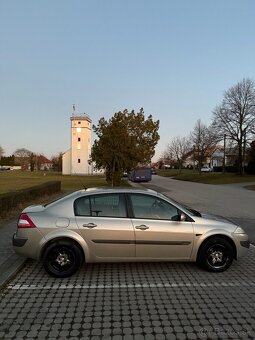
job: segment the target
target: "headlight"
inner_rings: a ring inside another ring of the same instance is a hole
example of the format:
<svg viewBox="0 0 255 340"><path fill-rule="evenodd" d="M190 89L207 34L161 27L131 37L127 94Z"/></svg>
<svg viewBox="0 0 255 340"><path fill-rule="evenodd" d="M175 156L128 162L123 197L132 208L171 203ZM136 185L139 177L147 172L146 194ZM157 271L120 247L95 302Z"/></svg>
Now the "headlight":
<svg viewBox="0 0 255 340"><path fill-rule="evenodd" d="M235 231L233 232L236 234L245 234L245 232L241 227L237 227Z"/></svg>

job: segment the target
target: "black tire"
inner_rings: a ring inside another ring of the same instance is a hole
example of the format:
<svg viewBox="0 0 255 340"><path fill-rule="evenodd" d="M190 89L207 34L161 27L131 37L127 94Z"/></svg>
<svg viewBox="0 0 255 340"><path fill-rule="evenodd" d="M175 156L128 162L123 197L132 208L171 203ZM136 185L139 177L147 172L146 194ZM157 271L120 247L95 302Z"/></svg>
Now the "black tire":
<svg viewBox="0 0 255 340"><path fill-rule="evenodd" d="M74 242L66 240L59 240L49 245L46 249L43 256L43 264L45 269L47 273L54 277L63 278L68 277L72 275L80 268L83 261L83 255L82 251L79 246L77 246Z"/></svg>
<svg viewBox="0 0 255 340"><path fill-rule="evenodd" d="M234 251L232 246L229 241L223 238L219 237L212 237L203 243L199 251L197 262L208 271L217 272L222 272L228 269L232 263L234 256Z"/></svg>

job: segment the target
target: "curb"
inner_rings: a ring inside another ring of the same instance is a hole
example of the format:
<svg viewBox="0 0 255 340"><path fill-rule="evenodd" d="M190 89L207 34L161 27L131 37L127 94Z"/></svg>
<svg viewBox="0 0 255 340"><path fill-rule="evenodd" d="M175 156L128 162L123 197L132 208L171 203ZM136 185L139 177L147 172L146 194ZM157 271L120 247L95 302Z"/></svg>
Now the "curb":
<svg viewBox="0 0 255 340"><path fill-rule="evenodd" d="M14 254L12 254L0 267L0 289L2 289L12 277L16 275L18 271L22 268L27 259L25 258L19 257L18 255Z"/></svg>

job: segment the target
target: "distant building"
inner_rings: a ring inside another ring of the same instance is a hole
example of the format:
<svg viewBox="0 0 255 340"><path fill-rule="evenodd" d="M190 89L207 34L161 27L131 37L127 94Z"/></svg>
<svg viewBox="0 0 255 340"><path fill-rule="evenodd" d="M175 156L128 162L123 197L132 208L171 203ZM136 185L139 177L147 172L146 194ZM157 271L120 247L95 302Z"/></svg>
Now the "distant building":
<svg viewBox="0 0 255 340"><path fill-rule="evenodd" d="M48 159L43 155L32 155L32 157L14 157L14 165L18 165L20 167L17 167L13 166L13 169L17 169L21 168L21 170L51 170L52 168L52 161Z"/></svg>
<svg viewBox="0 0 255 340"><path fill-rule="evenodd" d="M212 167L216 167L223 166L224 160L224 148L221 146L217 146L211 155L211 165ZM226 160L226 154L225 156L225 162Z"/></svg>
<svg viewBox="0 0 255 340"><path fill-rule="evenodd" d="M71 124L71 142L70 149L66 151L63 155L62 160L62 171L63 175L86 175L92 173L92 167L89 162L91 150L91 143L92 135L91 126L92 122L88 115L84 114L76 114L75 111L70 118Z"/></svg>
<svg viewBox="0 0 255 340"><path fill-rule="evenodd" d="M47 159L45 156L41 155L33 157L33 159L35 163L35 169L38 170L51 170L52 168L52 164L53 164L51 160Z"/></svg>

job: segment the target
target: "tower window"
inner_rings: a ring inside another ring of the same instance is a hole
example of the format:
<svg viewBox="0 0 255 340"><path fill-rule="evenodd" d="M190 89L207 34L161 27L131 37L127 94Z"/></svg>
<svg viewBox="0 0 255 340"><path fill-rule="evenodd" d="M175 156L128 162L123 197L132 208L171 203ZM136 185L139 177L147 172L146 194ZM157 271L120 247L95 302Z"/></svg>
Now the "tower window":
<svg viewBox="0 0 255 340"><path fill-rule="evenodd" d="M79 124L81 124L80 120L78 123Z"/></svg>
<svg viewBox="0 0 255 340"><path fill-rule="evenodd" d="M78 163L82 162L80 161L82 160L78 159Z"/></svg>
<svg viewBox="0 0 255 340"><path fill-rule="evenodd" d="M78 136L78 142L82 141L81 140L80 136L79 138Z"/></svg>

